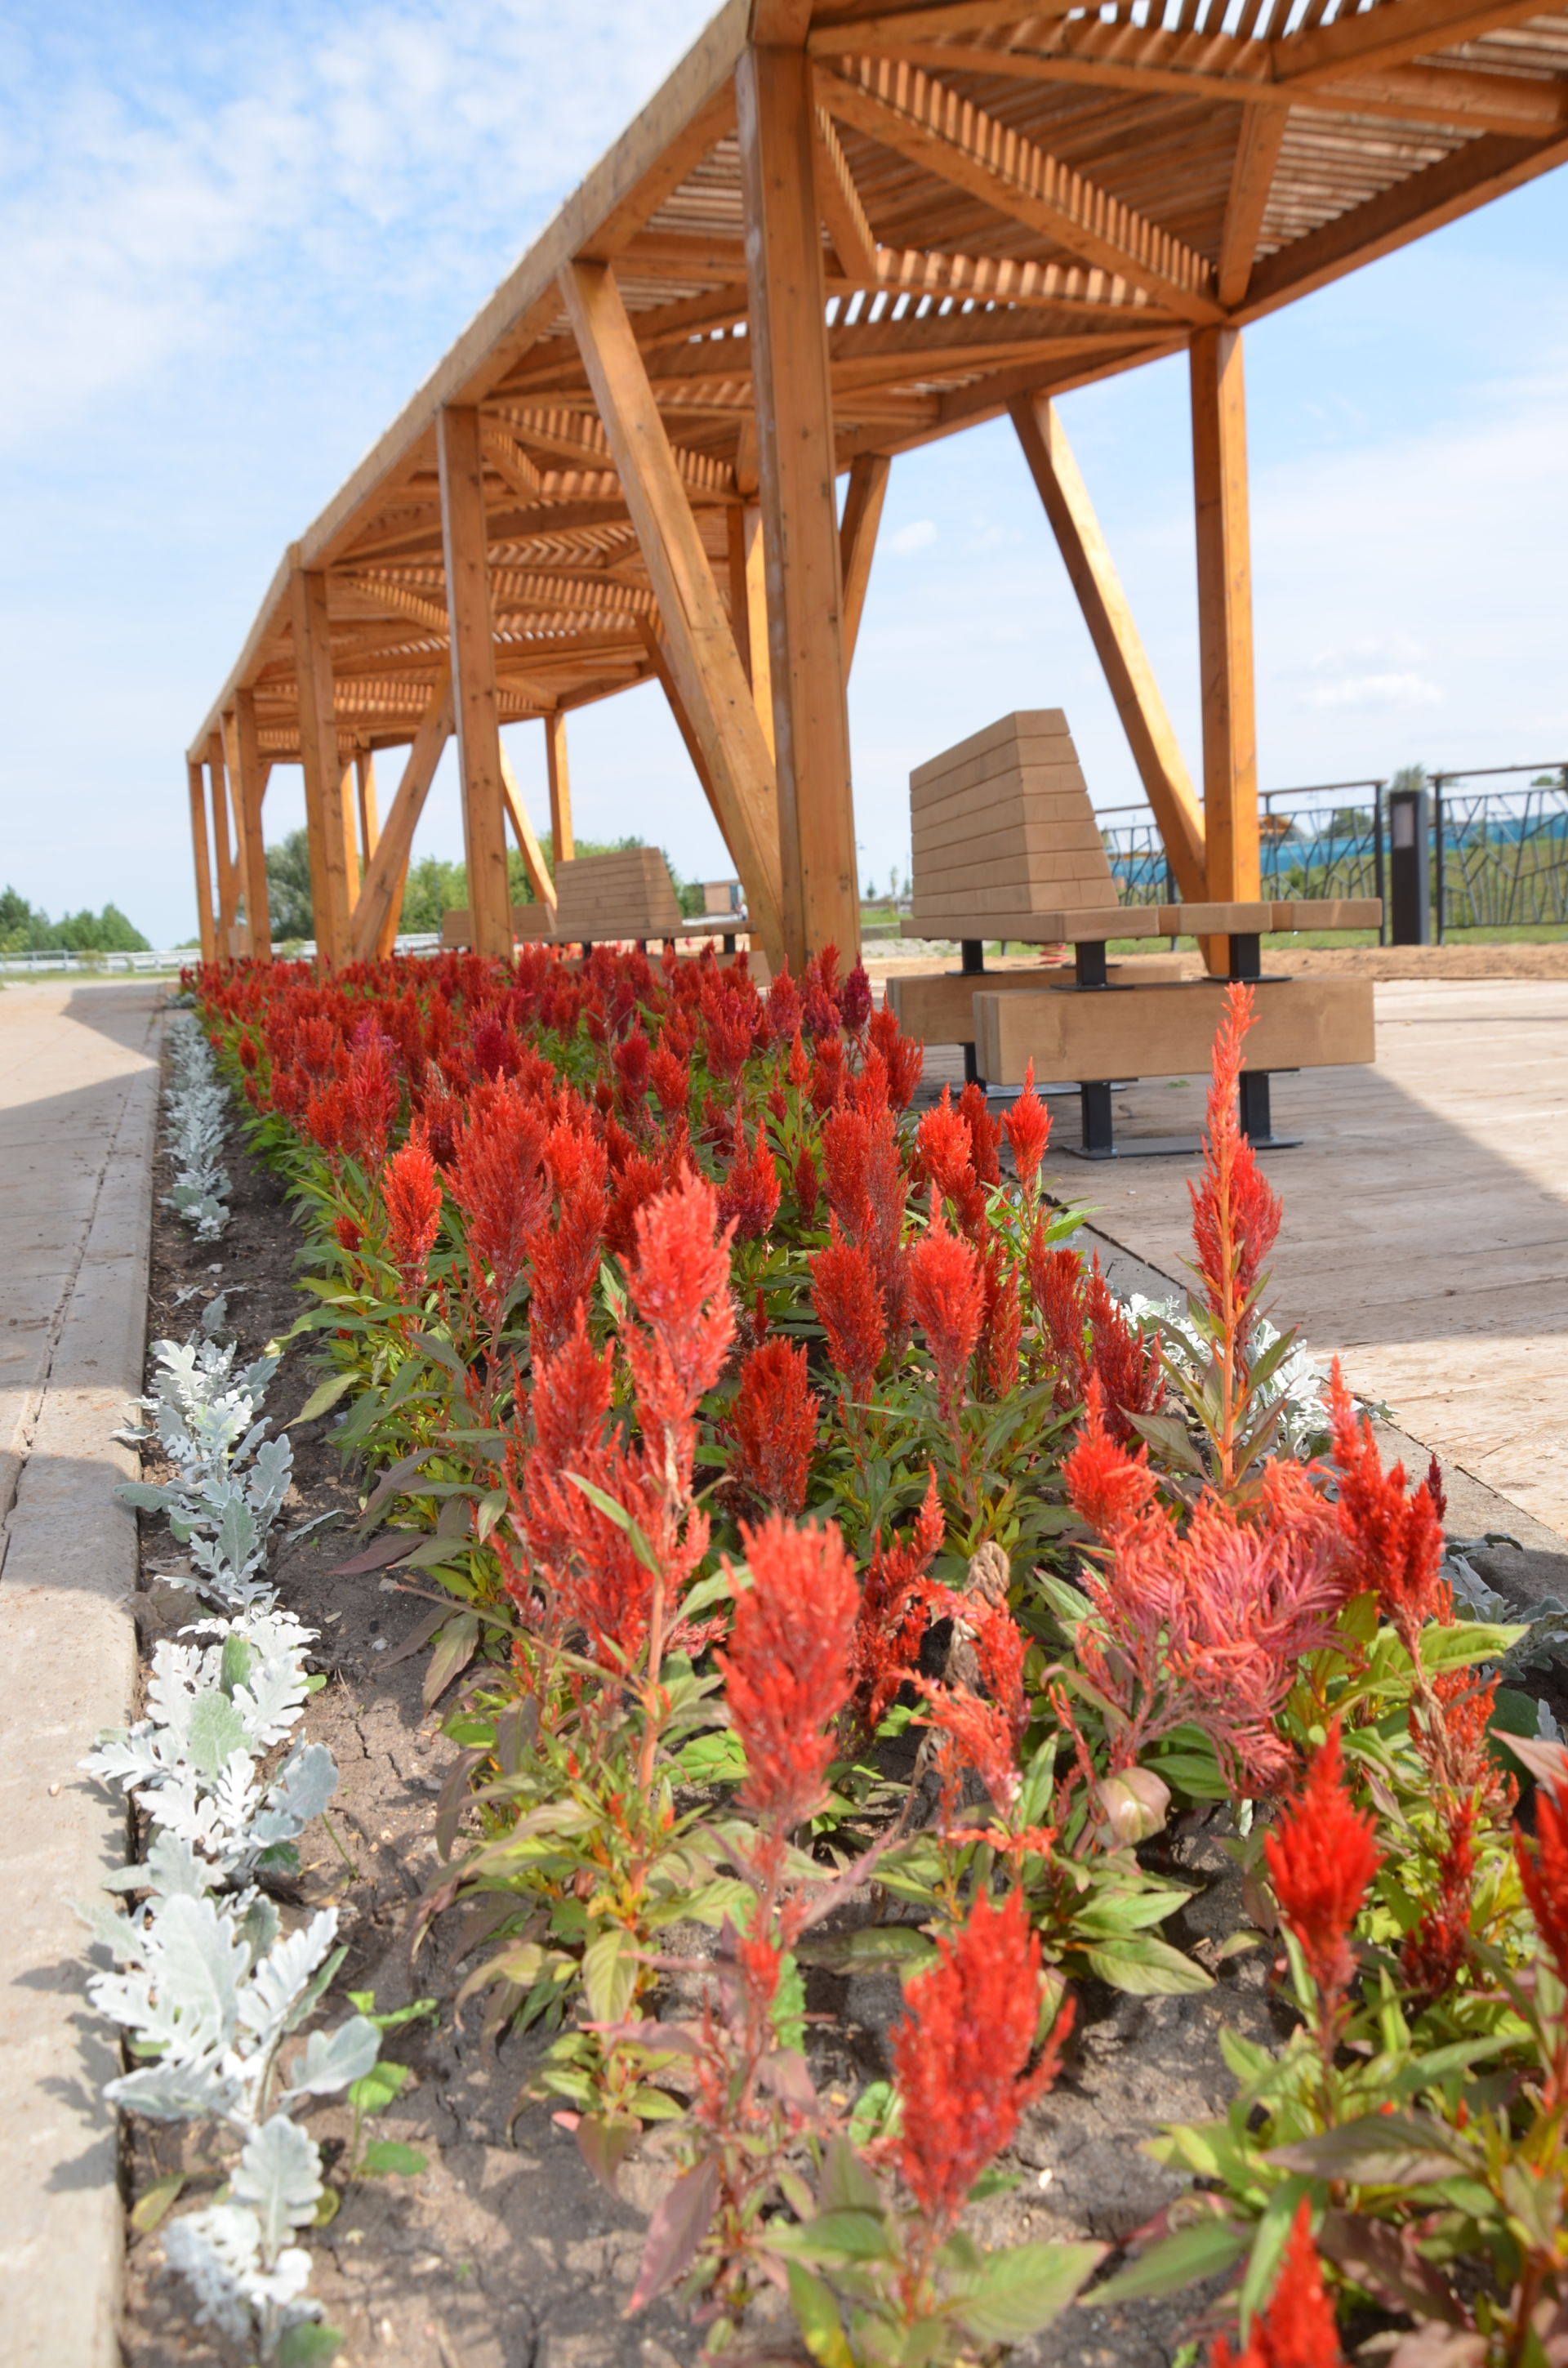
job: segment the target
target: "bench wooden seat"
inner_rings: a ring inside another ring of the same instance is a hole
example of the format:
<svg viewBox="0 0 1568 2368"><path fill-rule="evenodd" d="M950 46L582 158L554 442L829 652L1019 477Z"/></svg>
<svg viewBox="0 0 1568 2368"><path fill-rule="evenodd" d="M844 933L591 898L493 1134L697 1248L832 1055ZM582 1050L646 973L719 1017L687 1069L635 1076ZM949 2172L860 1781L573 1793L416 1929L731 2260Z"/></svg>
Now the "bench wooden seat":
<svg viewBox="0 0 1568 2368"><path fill-rule="evenodd" d="M1382 916L1381 900L1368 898L1071 907L1060 905L1021 916L1009 912L1005 929L994 914L975 907L950 916L941 934L960 939L1005 939L1020 943L1096 942L1148 937L1257 935L1311 929L1335 931L1380 927ZM933 930L906 916L900 926L905 937L929 937Z"/></svg>

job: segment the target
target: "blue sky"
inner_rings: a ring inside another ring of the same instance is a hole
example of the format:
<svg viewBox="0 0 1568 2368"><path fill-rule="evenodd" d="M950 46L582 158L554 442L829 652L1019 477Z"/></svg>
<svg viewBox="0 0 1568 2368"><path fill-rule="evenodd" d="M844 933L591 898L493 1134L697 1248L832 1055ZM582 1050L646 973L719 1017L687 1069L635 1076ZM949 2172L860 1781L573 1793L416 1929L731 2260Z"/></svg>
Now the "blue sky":
<svg viewBox="0 0 1568 2368"><path fill-rule="evenodd" d="M193 930L182 750L225 674L279 555L702 24L704 2L392 0L51 6L26 0L0 19L0 458L5 476L1 875L51 912L115 898L158 944ZM1266 787L1364 775L1418 760L1444 768L1568 757L1568 176L1562 172L1258 326L1248 337L1261 770ZM863 874L905 860L909 768L1010 707L1063 704L1101 806L1137 797L1131 759L1009 428L991 426L896 464L850 693ZM1199 757L1185 371L1166 363L1068 399L1062 410L1191 766ZM688 874L728 868L657 691L647 689L573 718L573 768L579 830L656 837ZM461 833L449 763L427 807L419 849L457 853ZM538 726L508 734L525 791L542 813L542 746ZM268 837L303 817L294 769L268 791Z"/></svg>

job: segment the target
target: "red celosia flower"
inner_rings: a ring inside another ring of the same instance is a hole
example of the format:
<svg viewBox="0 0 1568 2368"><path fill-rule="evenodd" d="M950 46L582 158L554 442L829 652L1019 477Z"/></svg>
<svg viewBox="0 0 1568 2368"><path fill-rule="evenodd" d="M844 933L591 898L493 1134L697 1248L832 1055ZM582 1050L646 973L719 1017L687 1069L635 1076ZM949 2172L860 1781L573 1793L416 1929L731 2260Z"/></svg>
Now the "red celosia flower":
<svg viewBox="0 0 1568 2368"><path fill-rule="evenodd" d="M823 1114L843 1108L848 1098L849 1076L843 1041L836 1035L818 1039L810 1072L809 1099L814 1110Z"/></svg>
<svg viewBox="0 0 1568 2368"><path fill-rule="evenodd" d="M1431 1498L1439 1526L1446 1520L1448 1504L1441 1466L1437 1455L1434 1452L1430 1457L1425 1484Z"/></svg>
<svg viewBox="0 0 1568 2368"><path fill-rule="evenodd" d="M769 1232L779 1205L780 1188L777 1166L760 1125L754 1144L748 1148L741 1121L737 1114L731 1161L720 1186L719 1205L721 1220L733 1223L736 1240L759 1239Z"/></svg>
<svg viewBox="0 0 1568 2368"><path fill-rule="evenodd" d="M1051 1119L1045 1105L1034 1089L1032 1057L1027 1066L1024 1090L1004 1118L1003 1123L1012 1153L1018 1179L1026 1193L1032 1193L1050 1135Z"/></svg>
<svg viewBox="0 0 1568 2368"><path fill-rule="evenodd" d="M665 1453L689 1460L688 1430L699 1399L716 1383L733 1335L735 1319L729 1292L731 1227L717 1234L717 1199L710 1183L688 1171L685 1178L638 1210L634 1224L636 1248L627 1274L629 1294L648 1332L628 1341L627 1355L644 1429L665 1432Z"/></svg>
<svg viewBox="0 0 1568 2368"><path fill-rule="evenodd" d="M908 1263L909 1303L914 1315L924 1330L937 1371L938 1402L944 1420L950 1419L980 1332L984 1312L983 1283L978 1257L971 1244L948 1231L934 1193L930 1225L925 1236L910 1250Z"/></svg>
<svg viewBox="0 0 1568 2368"><path fill-rule="evenodd" d="M633 1152L620 1168L606 1228L607 1247L623 1259L631 1254L635 1242L635 1222L638 1212L665 1185L665 1171L660 1162L647 1154Z"/></svg>
<svg viewBox="0 0 1568 2368"><path fill-rule="evenodd" d="M748 1774L740 1800L782 1833L800 1824L817 1808L835 1747L832 1725L850 1691L850 1647L858 1598L854 1564L832 1521L818 1529L794 1528L775 1515L755 1530L743 1523L741 1534L753 1584L738 1596L727 1651L715 1656L723 1669L729 1718L745 1750Z"/></svg>
<svg viewBox="0 0 1568 2368"><path fill-rule="evenodd" d="M334 1079L331 1084L308 1093L301 1117L302 1129L330 1156L342 1149L350 1117L347 1086L342 1079Z"/></svg>
<svg viewBox="0 0 1568 2368"><path fill-rule="evenodd" d="M1532 1853L1523 1835L1515 1829L1515 1850L1521 1880L1541 1941L1562 1980L1568 1984L1568 1819L1555 1792L1541 1784L1536 1793L1537 1850Z"/></svg>
<svg viewBox="0 0 1568 2368"><path fill-rule="evenodd" d="M922 1117L917 1131L917 1147L924 1174L946 1198L955 1198L973 1178L971 1131L968 1122L950 1107L950 1088L944 1087L940 1102Z"/></svg>
<svg viewBox="0 0 1568 2368"><path fill-rule="evenodd" d="M1157 1476L1149 1469L1146 1445L1131 1456L1107 1423L1104 1386L1097 1374L1090 1373L1085 1415L1073 1449L1062 1463L1063 1478L1072 1506L1099 1538L1114 1544L1154 1502Z"/></svg>
<svg viewBox="0 0 1568 2368"><path fill-rule="evenodd" d="M642 1112L649 1081L651 1046L641 1026L635 1028L611 1048L611 1060L615 1074L615 1097L617 1109L623 1116L632 1120Z"/></svg>
<svg viewBox="0 0 1568 2368"><path fill-rule="evenodd" d="M836 1218L830 1219L830 1243L811 1258L812 1308L826 1332L829 1357L855 1398L863 1399L868 1395L886 1346L886 1325L870 1258L864 1249L843 1239Z"/></svg>
<svg viewBox="0 0 1568 2368"><path fill-rule="evenodd" d="M885 1063L887 1076L887 1096L890 1106L897 1111L907 1109L923 1073L924 1046L916 1040L902 1036L895 1014L885 1005L873 1013L868 1027L868 1039Z"/></svg>
<svg viewBox="0 0 1568 2368"><path fill-rule="evenodd" d="M821 1189L821 1179L809 1145L802 1145L793 1173L792 1182L794 1193L803 1224L809 1227L814 1224Z"/></svg>
<svg viewBox="0 0 1568 2368"><path fill-rule="evenodd" d="M482 1303L492 1318L498 1315L523 1269L528 1236L543 1213L550 1188L540 1166L549 1121L540 1104L505 1080L475 1088L468 1119L459 1138L448 1181L463 1216L470 1258Z"/></svg>
<svg viewBox="0 0 1568 2368"><path fill-rule="evenodd" d="M385 1155L388 1135L398 1110L401 1088L391 1040L377 1030L369 1028L353 1053L348 1084L350 1120L347 1139L356 1156L368 1171L379 1167Z"/></svg>
<svg viewBox="0 0 1568 2368"><path fill-rule="evenodd" d="M928 1467L927 1489L915 1524L906 1538L884 1549L879 1531L861 1594L854 1648L854 1713L860 1732L873 1734L903 1682L913 1675L917 1653L937 1590L928 1576L930 1565L942 1545L945 1529L934 1467Z"/></svg>
<svg viewBox="0 0 1568 2368"><path fill-rule="evenodd" d="M816 1431L819 1400L807 1384L807 1349L777 1337L754 1349L744 1360L732 1420L736 1451L731 1466L735 1478L780 1513L794 1518L803 1509Z"/></svg>
<svg viewBox="0 0 1568 2368"><path fill-rule="evenodd" d="M1035 2071L1025 2073L1040 2019L1040 1936L1031 1932L1022 1895L1015 1890L995 1908L982 1889L957 1937L938 1941L938 1963L908 1984L907 2014L892 2033L895 2075L903 2110L898 2157L903 2176L929 2224L944 2229L956 2219L980 2173L1012 2139L1022 2112L1054 2079L1072 2018L1071 2001L1062 2008Z"/></svg>
<svg viewBox="0 0 1568 2368"><path fill-rule="evenodd" d="M1237 1092L1246 1034L1254 1017L1252 987L1233 983L1226 989L1226 1013L1215 1040L1204 1141L1204 1167L1200 1182L1189 1184L1197 1262L1212 1315L1226 1327L1238 1353L1244 1349L1252 1320L1246 1304L1278 1231L1281 1205L1259 1170L1249 1139L1241 1133Z"/></svg>
<svg viewBox="0 0 1568 2368"><path fill-rule="evenodd" d="M258 1048L249 1032L241 1034L238 1045L238 1056L242 1064L248 1072L256 1069L260 1056Z"/></svg>
<svg viewBox="0 0 1568 2368"><path fill-rule="evenodd" d="M858 1038L864 1033L872 1009L873 998L868 975L861 962L857 959L838 993L838 1008L843 1026L850 1035Z"/></svg>
<svg viewBox="0 0 1568 2368"><path fill-rule="evenodd" d="M993 1396L999 1401L1006 1399L1018 1385L1021 1331L1021 1309L1017 1274L1012 1264L1007 1265L993 1292L989 1259L986 1268L987 1299L983 1342L986 1375Z"/></svg>
<svg viewBox="0 0 1568 2368"><path fill-rule="evenodd" d="M1269 1874L1282 1918L1299 1944L1317 1990L1326 2001L1336 2002L1353 1979L1355 1961L1349 1937L1364 1896L1381 1861L1374 1838L1374 1819L1353 1809L1343 1784L1339 1723L1336 1718L1313 1759L1301 1791L1264 1839Z"/></svg>
<svg viewBox="0 0 1568 2368"><path fill-rule="evenodd" d="M1331 1371L1330 1410L1338 1486L1338 1518L1343 1539L1343 1579L1346 1593L1375 1590L1381 1609L1411 1648L1420 1627L1447 1606L1447 1591L1439 1576L1444 1546L1441 1524L1431 1495L1426 1486L1406 1496L1406 1475L1401 1463L1385 1474L1368 1418L1358 1419L1336 1359Z"/></svg>
<svg viewBox="0 0 1568 2368"><path fill-rule="evenodd" d="M1345 2368L1333 2307L1325 2291L1311 2230L1311 2205L1305 2198L1299 2204L1278 2278L1267 2306L1254 2322L1249 2341L1239 2360L1234 2360L1223 2337L1217 2341L1210 2355L1210 2368Z"/></svg>
<svg viewBox="0 0 1568 2368"><path fill-rule="evenodd" d="M942 1600L955 1621L955 1634L967 1631L972 1641L983 1691L978 1695L965 1687L916 1679L926 1704L926 1721L940 1736L937 1764L941 1776L944 1818L950 1817L957 1795L957 1778L963 1768L975 1772L995 1806L1006 1812L1017 1793L1017 1756L1028 1715L1022 1678L1027 1640L1005 1606L949 1593Z"/></svg>
<svg viewBox="0 0 1568 2368"><path fill-rule="evenodd" d="M381 1184L386 1209L389 1247L406 1299L415 1298L424 1288L427 1260L438 1230L442 1205L442 1189L435 1165L422 1135L415 1133L387 1161Z"/></svg>
<svg viewBox="0 0 1568 2368"><path fill-rule="evenodd" d="M786 1072L790 1085L798 1091L807 1085L812 1075L812 1057L806 1053L801 1033L798 1028L792 1042Z"/></svg>
<svg viewBox="0 0 1568 2368"><path fill-rule="evenodd" d="M764 1005L764 1022L769 1042L778 1043L793 1039L798 1042L802 1020L803 1008L799 991L786 963L769 985ZM793 1082L804 1083L803 1077Z"/></svg>
<svg viewBox="0 0 1568 2368"><path fill-rule="evenodd" d="M689 1063L670 1050L666 1042L656 1047L650 1059L649 1071L653 1091L665 1114L669 1117L687 1110L690 1088Z"/></svg>
<svg viewBox="0 0 1568 2368"><path fill-rule="evenodd" d="M990 1116L985 1093L972 1079L963 1087L958 1108L970 1131L971 1148L971 1161L976 1178L982 1186L994 1186L1000 1182L999 1150L1001 1137L999 1126Z"/></svg>
<svg viewBox="0 0 1568 2368"><path fill-rule="evenodd" d="M342 1213L334 1222L333 1232L339 1245L349 1256L358 1251L363 1240L363 1230L352 1216Z"/></svg>
<svg viewBox="0 0 1568 2368"><path fill-rule="evenodd" d="M554 1351L567 1338L597 1275L608 1203L603 1185L589 1173L563 1194L555 1224L543 1223L528 1236L527 1249L532 1270L529 1315L534 1356Z"/></svg>
<svg viewBox="0 0 1568 2368"><path fill-rule="evenodd" d="M1163 1381L1157 1343L1145 1339L1119 1306L1094 1254L1087 1267L1072 1247L1046 1248L1042 1225L1038 1219L1026 1255L1037 1314L1049 1337L1057 1374L1056 1403L1064 1409L1087 1401L1091 1374L1099 1379L1106 1421L1115 1436L1125 1444L1135 1435L1131 1415L1152 1412L1160 1401Z"/></svg>

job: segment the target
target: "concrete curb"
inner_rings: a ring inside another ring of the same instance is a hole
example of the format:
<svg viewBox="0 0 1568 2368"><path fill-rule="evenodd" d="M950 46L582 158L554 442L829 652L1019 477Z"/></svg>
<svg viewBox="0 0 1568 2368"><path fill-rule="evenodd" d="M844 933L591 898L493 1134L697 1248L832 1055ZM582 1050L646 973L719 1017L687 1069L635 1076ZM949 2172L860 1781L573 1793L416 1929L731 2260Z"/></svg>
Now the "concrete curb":
<svg viewBox="0 0 1568 2368"><path fill-rule="evenodd" d="M47 2368L118 2368L124 2244L117 2119L100 2092L122 2067L114 2034L84 1998L84 1933L73 1908L126 1860L126 1812L77 1772L77 1763L101 1728L126 1724L134 1697L138 1655L132 1609L138 1573L135 1516L112 1493L139 1469L134 1451L110 1439L142 1384L158 1082L155 1064L128 1079L9 1520L0 1590L0 1664L7 1670L9 1719L0 1741L0 1820L7 1907L0 1937L0 2118L7 2169L6 2222L0 2232L0 2317L6 2357ZM145 1050L156 1056L163 1016L149 1011Z"/></svg>

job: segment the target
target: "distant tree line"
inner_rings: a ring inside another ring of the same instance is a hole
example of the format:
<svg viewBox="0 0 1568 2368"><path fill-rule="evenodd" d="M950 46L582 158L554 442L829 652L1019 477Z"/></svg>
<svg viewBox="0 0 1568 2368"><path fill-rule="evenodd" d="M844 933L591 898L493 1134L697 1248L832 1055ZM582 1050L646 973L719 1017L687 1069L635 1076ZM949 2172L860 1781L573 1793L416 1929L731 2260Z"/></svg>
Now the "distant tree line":
<svg viewBox="0 0 1568 2368"><path fill-rule="evenodd" d="M301 826L267 851L270 931L275 945L313 938L307 829ZM469 903L465 865L431 855L410 866L399 919L400 934L438 933L446 911L465 908ZM535 900L519 853L514 847L507 851L511 902L521 906ZM577 859L619 852L647 843L638 837L630 836L611 841L575 840ZM686 882L670 867L682 912L689 915L702 911L702 884ZM553 872L553 860L547 842L543 849L547 864Z"/></svg>
<svg viewBox="0 0 1568 2368"><path fill-rule="evenodd" d="M11 885L0 893L0 954L37 951L124 952L150 951L149 941L111 901L97 916L85 908L52 923L42 908L35 908Z"/></svg>

